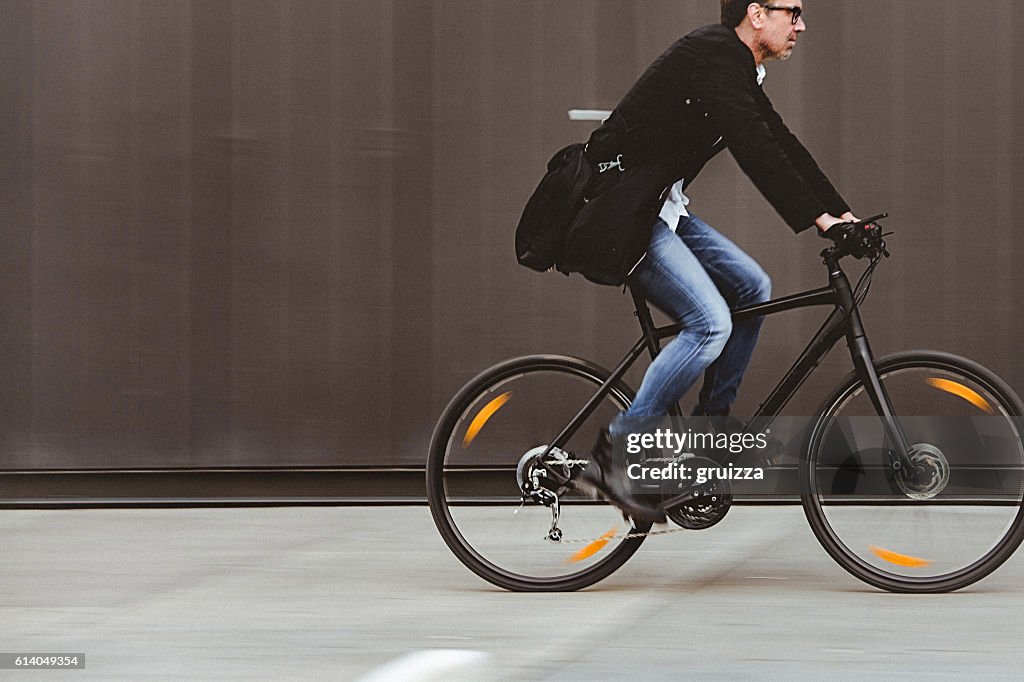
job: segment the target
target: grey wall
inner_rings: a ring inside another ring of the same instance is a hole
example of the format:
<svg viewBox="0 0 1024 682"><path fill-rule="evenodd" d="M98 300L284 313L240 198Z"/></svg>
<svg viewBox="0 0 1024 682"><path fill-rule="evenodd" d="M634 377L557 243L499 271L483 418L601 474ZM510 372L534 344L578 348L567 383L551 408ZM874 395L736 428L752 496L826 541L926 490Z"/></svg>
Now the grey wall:
<svg viewBox="0 0 1024 682"><path fill-rule="evenodd" d="M626 296L579 281L533 274L515 265L510 243L518 214L550 153L591 130L564 115L571 106L611 108L645 66L678 36L717 17L713 0L467 0L5 1L0 15L0 467L49 467L419 463L434 420L450 395L476 372L506 356L538 352L581 354L611 365L636 335ZM1024 389L1024 366L1019 360L1022 239L1018 236L1024 161L1021 79L1024 45L1011 0L968 5L958 0L828 2L807 0L808 31L791 62L771 65L766 88L786 118L860 213L891 211L894 258L882 266L865 313L877 353L931 346L973 356ZM693 209L758 257L782 294L824 284L816 237L794 238L725 154L692 186ZM749 412L820 322L820 313L804 311L769 321L738 410ZM846 367L837 352L792 409L808 412Z"/></svg>

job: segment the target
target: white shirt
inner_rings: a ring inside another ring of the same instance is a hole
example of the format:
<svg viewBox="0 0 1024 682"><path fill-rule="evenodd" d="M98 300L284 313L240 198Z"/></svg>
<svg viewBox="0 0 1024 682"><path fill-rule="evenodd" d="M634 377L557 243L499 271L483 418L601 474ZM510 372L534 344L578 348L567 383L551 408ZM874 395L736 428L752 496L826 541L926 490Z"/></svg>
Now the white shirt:
<svg viewBox="0 0 1024 682"><path fill-rule="evenodd" d="M687 208L690 202L689 198L682 192L685 184L685 179L681 179L671 187L667 198L658 217L665 222L674 233L677 229L680 218L689 215ZM756 78L759 86L763 85L766 74L766 70L763 64L758 64L756 72Z"/></svg>

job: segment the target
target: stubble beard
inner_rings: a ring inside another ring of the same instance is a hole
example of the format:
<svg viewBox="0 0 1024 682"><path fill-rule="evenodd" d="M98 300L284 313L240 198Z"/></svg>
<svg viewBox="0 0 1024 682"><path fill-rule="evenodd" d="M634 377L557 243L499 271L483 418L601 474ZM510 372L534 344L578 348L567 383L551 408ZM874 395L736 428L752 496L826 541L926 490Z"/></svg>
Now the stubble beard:
<svg viewBox="0 0 1024 682"><path fill-rule="evenodd" d="M775 50L768 45L766 41L758 40L755 46L756 50L761 62L772 60L785 61L791 57L795 46L789 46L787 40L787 46L780 51Z"/></svg>

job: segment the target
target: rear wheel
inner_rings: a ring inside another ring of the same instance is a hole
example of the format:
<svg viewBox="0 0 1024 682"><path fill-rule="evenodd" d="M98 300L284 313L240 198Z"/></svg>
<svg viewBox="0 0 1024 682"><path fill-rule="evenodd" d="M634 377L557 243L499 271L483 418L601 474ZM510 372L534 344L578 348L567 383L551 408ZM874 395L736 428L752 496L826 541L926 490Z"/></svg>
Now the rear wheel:
<svg viewBox="0 0 1024 682"><path fill-rule="evenodd" d="M801 472L804 509L813 531L829 554L852 575L878 588L896 592L946 592L963 588L990 574L1012 555L1024 536L1024 447L1021 436L1021 402L1011 389L990 371L964 358L933 352L916 352L892 356L875 363L878 374L911 447L912 468L899 466L861 381L852 374L825 404L811 433Z"/></svg>
<svg viewBox="0 0 1024 682"><path fill-rule="evenodd" d="M474 573L498 586L514 591L568 591L580 589L602 580L627 561L640 546L649 527L626 522L615 506L587 499L568 486L560 486L549 474L550 470L574 477L584 466L600 430L629 405L634 394L620 381L565 445L544 455L547 447L608 378L608 371L582 360L557 356L534 356L509 361L489 369L469 383L447 406L433 435L427 463L427 494L434 521L450 549ZM551 533L556 496L558 509L557 530ZM524 504L524 487L530 492Z"/></svg>

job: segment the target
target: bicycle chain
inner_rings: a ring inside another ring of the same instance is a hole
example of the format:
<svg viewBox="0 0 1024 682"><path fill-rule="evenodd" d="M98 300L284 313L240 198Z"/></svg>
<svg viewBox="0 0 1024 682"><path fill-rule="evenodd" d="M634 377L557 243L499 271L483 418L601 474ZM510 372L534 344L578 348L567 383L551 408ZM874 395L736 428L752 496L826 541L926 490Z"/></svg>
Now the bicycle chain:
<svg viewBox="0 0 1024 682"><path fill-rule="evenodd" d="M558 544L590 544L602 540L629 540L638 538L673 534L687 531L689 529L683 528L671 528L662 530L652 530L645 532L629 533L625 535L602 536L589 539L561 539ZM591 460L577 460L566 460L554 462L544 462L546 466L562 465L569 466L584 466L589 464Z"/></svg>
<svg viewBox="0 0 1024 682"><path fill-rule="evenodd" d="M652 530L645 532L630 533L623 535L604 536L590 539L562 539L558 544L590 544L602 540L606 540L610 541L619 539L628 540L640 538L685 532L689 529L681 528L670 528L662 530Z"/></svg>

